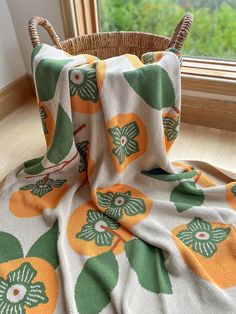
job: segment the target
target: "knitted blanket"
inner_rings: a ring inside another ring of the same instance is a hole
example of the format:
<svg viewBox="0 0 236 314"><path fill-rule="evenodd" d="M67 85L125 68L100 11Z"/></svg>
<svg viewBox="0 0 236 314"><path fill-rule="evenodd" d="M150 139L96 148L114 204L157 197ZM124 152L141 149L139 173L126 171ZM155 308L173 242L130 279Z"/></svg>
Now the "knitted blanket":
<svg viewBox="0 0 236 314"><path fill-rule="evenodd" d="M236 312L236 233L233 225L236 221L236 182L212 167L191 162L169 162L168 152L177 138L180 121L180 59L173 51L150 53L143 55L142 60L133 55L122 55L102 61L91 55L81 55L73 56L47 45L38 45L32 52L32 67L42 125L48 149L44 156L26 162L9 174L0 196L0 314L61 314L65 313L94 314L98 313L151 314L158 313L181 314L198 313L216 314Z"/></svg>

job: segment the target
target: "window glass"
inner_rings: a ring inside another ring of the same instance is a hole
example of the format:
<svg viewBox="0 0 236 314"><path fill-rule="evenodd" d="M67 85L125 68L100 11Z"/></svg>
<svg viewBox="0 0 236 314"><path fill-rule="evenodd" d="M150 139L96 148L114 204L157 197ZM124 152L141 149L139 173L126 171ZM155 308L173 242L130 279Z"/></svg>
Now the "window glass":
<svg viewBox="0 0 236 314"><path fill-rule="evenodd" d="M188 55L202 57L206 57L228 59L236 59L236 0L98 0L99 12L100 28L102 32L111 31L137 31L148 32L160 35L171 36L174 27L186 12L191 12L194 16L194 20L191 32L183 48L183 54Z"/></svg>

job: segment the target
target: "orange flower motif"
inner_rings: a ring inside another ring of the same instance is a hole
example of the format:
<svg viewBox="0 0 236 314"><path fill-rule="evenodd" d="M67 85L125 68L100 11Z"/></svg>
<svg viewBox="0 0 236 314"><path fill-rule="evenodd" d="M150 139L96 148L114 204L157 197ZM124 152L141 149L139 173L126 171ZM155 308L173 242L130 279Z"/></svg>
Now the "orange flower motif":
<svg viewBox="0 0 236 314"><path fill-rule="evenodd" d="M75 209L70 218L68 223L67 234L68 240L73 250L81 254L89 256L96 256L102 253L110 251L117 255L124 251L124 243L132 238L132 234L113 219L98 210L96 206L92 202L88 202Z"/></svg>
<svg viewBox="0 0 236 314"><path fill-rule="evenodd" d="M185 262L193 272L203 279L208 281L222 288L227 288L236 284L236 259L235 261L236 235L235 228L231 225L215 222L207 222L200 218L196 218L186 225L181 225L172 230L172 237L182 256Z"/></svg>
<svg viewBox="0 0 236 314"><path fill-rule="evenodd" d="M101 90L105 74L106 66L103 61L97 61L95 65L96 57L94 60L90 60L91 64L84 65L71 69L69 75L70 87L70 91L72 111L87 114L92 114L97 112L101 107L101 103L99 95L100 90Z"/></svg>
<svg viewBox="0 0 236 314"><path fill-rule="evenodd" d="M95 241L96 245L99 246L111 246L115 234L111 231L119 229L120 225L115 221L103 213L102 212L91 209L89 209L87 213L87 222L78 233L76 236L77 238L82 239L86 241Z"/></svg>
<svg viewBox="0 0 236 314"><path fill-rule="evenodd" d="M31 314L44 313L52 314L54 313L58 296L58 281L56 273L52 266L49 263L42 259L34 257L30 257L28 258L22 258L10 261L0 264L0 312L2 309L2 313L33 313Z"/></svg>
<svg viewBox="0 0 236 314"><path fill-rule="evenodd" d="M37 282L33 283L32 280L36 277L37 273L35 269L28 263L24 263L18 268L8 273L6 280L0 276L0 310L10 313L23 313L25 306L33 308L42 303L48 303L48 298L45 292L45 285L41 282Z"/></svg>
<svg viewBox="0 0 236 314"><path fill-rule="evenodd" d="M56 180L49 178L45 176L43 179L39 180L35 183L26 185L20 188L20 190L15 192L11 195L9 203L9 207L11 211L15 216L23 218L27 218L37 216L41 214L45 208L55 208L58 204L68 189L69 187L65 180Z"/></svg>
<svg viewBox="0 0 236 314"><path fill-rule="evenodd" d="M152 200L145 195L141 192L134 188L130 186L122 184L116 184L112 186L107 188L98 188L92 192L92 196L94 201L97 205L100 210L120 223L127 228L131 228L131 227L147 217L152 207Z"/></svg>

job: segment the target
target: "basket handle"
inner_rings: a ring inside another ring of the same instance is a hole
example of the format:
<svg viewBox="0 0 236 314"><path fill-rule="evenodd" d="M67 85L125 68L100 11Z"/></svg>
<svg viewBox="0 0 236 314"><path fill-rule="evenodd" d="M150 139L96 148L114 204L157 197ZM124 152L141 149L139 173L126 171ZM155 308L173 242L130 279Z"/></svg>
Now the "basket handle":
<svg viewBox="0 0 236 314"><path fill-rule="evenodd" d="M186 38L187 37L192 25L193 19L193 18L192 14L188 13L186 13L182 19L178 24L176 27L171 39L169 46L169 48L171 47L181 50L182 47Z"/></svg>
<svg viewBox="0 0 236 314"><path fill-rule="evenodd" d="M47 19L41 17L33 16L35 17L31 17L28 24L28 29L32 45L34 47L40 44L40 39L38 34L37 27L39 25L43 27L47 32L51 39L53 43L57 48L62 49L59 36L56 33L54 29Z"/></svg>
<svg viewBox="0 0 236 314"><path fill-rule="evenodd" d="M59 36L56 33L54 29L48 20L44 18L35 16L31 18L30 19L28 25L28 29L31 41L33 47L37 46L40 42L39 36L37 30L37 26L39 25L43 27L48 33L53 43L58 49L62 49L62 48ZM179 50L181 50L181 49L186 38L191 28L193 17L190 13L187 13L178 24L176 27L170 42L169 47L173 47Z"/></svg>

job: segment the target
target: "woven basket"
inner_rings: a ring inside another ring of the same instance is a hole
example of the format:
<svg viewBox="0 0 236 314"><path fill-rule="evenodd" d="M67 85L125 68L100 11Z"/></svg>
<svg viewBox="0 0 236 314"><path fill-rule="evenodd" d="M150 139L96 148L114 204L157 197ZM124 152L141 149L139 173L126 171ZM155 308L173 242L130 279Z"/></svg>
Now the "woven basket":
<svg viewBox="0 0 236 314"><path fill-rule="evenodd" d="M176 27L174 32L172 38L140 32L111 32L97 33L75 37L76 38L71 38L61 42L53 27L45 18L39 17L32 17L29 21L29 33L33 47L37 46L40 42L39 36L37 30L37 26L40 25L47 31L55 47L63 50L72 55L81 54L85 54L83 53L94 55L101 59L105 59L111 57L128 53L137 55L139 58L144 53L151 51L163 51L169 48L174 47L180 51L191 27L193 18L191 14L187 13L182 19Z"/></svg>

